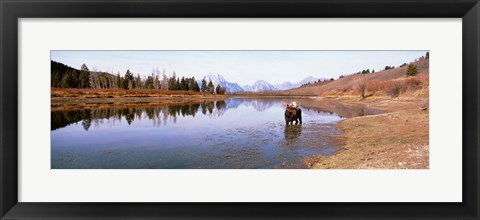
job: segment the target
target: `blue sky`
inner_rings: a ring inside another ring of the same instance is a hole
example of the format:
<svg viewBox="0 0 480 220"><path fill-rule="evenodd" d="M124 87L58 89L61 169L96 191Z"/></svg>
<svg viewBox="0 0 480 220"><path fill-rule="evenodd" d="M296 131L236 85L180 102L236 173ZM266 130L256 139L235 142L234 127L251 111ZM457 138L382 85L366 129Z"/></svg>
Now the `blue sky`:
<svg viewBox="0 0 480 220"><path fill-rule="evenodd" d="M100 71L118 73L124 75L127 69L131 70L135 75L138 73L143 76L151 74L154 69L165 70L168 76L175 70L177 76L182 76L200 78L207 74L216 73L223 75L229 81L238 83L242 86L253 83L258 80L265 80L273 84L281 83L286 81L297 82L309 76L321 78L337 78L341 75L350 74L364 69L377 70L383 69L386 65L395 66L409 62L424 55L427 51L51 51L51 59L78 69L84 62L91 70L96 69Z"/></svg>

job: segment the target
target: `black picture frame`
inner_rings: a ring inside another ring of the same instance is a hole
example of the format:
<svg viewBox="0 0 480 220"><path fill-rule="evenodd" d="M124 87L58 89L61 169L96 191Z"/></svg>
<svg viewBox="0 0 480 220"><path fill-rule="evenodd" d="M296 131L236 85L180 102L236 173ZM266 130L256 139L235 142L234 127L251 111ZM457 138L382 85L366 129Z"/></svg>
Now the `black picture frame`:
<svg viewBox="0 0 480 220"><path fill-rule="evenodd" d="M0 195L0 219L102 219L106 218L143 219L188 219L192 218L215 219L387 219L479 219L479 152L478 148L479 102L479 45L480 5L477 0L278 0L244 0L145 0L141 1L129 0L112 1L74 0L0 0L1 30L0 49L1 53L0 94L0 130L0 176L1 180ZM350 18L355 17L384 18L462 18L463 70L462 76L463 146L463 202L459 203L28 203L18 202L18 65L18 18L83 18L95 18L172 17L209 17L216 18L239 17L279 18L310 17Z"/></svg>

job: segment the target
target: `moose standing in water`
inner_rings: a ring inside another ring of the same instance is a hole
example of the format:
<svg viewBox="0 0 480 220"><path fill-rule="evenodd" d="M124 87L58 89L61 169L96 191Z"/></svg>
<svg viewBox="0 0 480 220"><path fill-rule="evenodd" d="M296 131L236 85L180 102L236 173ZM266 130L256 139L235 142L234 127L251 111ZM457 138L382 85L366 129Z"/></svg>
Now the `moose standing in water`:
<svg viewBox="0 0 480 220"><path fill-rule="evenodd" d="M295 121L295 125L297 125L300 120L300 124L302 124L302 121L301 110L296 104L296 102L292 102L292 104L290 105L288 104L286 105L285 116L286 125L293 125L293 121Z"/></svg>

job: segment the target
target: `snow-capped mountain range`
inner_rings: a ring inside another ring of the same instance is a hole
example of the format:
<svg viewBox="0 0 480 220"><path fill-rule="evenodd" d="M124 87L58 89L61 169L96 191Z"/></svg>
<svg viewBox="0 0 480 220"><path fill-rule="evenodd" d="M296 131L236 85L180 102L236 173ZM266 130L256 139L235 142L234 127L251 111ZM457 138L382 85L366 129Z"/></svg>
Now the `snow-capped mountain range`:
<svg viewBox="0 0 480 220"><path fill-rule="evenodd" d="M205 79L208 84L211 80L215 87L219 85L224 88L226 88L226 93L250 92L267 91L273 91L286 90L296 88L302 85L310 82L311 83L318 81L321 78L316 78L311 76L304 79L298 83L286 82L279 84L273 85L269 83L264 80L257 80L254 84L250 85L246 85L242 87L237 84L239 83L230 82L225 79L222 75L214 73L215 74L210 74L205 76L201 79L197 81L200 88L203 79Z"/></svg>
<svg viewBox="0 0 480 220"><path fill-rule="evenodd" d="M210 74L203 77L203 78L197 81L199 85L200 89L201 88L202 80L205 79L207 83L208 84L211 80L214 85L215 88L219 85L224 88L225 88L226 93L244 92L242 91L244 91L241 86L240 86L236 83L232 83L227 81L222 75L218 74Z"/></svg>

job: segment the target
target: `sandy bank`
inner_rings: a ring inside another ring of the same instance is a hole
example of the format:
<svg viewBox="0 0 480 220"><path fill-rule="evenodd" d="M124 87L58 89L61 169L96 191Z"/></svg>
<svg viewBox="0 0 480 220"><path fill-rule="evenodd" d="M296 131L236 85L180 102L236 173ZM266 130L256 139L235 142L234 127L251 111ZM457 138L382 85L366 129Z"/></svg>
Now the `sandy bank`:
<svg viewBox="0 0 480 220"><path fill-rule="evenodd" d="M340 149L346 148L346 150L339 150L336 154L329 156L311 156L304 161L305 165L311 168L356 169L360 168L375 169L397 169L401 168L416 169L429 169L429 123L428 98L401 98L373 97L361 101L354 97L350 98L333 98L337 101L343 103L362 103L372 108L383 109L386 113L376 115L352 117L344 120L337 124L341 131L345 134L344 139L344 143Z"/></svg>

